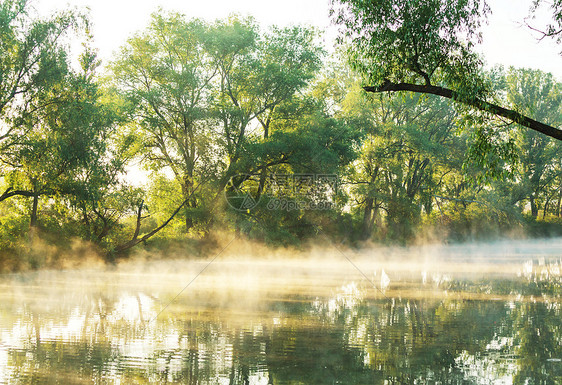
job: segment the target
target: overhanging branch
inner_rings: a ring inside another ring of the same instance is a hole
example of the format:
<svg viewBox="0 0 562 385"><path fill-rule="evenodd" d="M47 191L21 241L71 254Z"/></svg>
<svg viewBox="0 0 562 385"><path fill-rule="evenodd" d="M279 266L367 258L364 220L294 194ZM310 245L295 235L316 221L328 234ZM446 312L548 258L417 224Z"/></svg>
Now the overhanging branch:
<svg viewBox="0 0 562 385"><path fill-rule="evenodd" d="M0 202L14 196L19 196L32 197L36 195L38 195L37 194L30 191L22 190L12 190L14 189L10 187L1 195L0 196Z"/></svg>
<svg viewBox="0 0 562 385"><path fill-rule="evenodd" d="M453 90L447 88L431 85L423 85L407 83L394 83L386 79L381 86L366 86L362 88L367 92L371 92L375 93L389 91L407 91L441 96L472 107L510 120L520 125L531 129L558 140L562 141L562 130L556 128L532 119L513 110L507 109L492 103L473 97L466 97Z"/></svg>

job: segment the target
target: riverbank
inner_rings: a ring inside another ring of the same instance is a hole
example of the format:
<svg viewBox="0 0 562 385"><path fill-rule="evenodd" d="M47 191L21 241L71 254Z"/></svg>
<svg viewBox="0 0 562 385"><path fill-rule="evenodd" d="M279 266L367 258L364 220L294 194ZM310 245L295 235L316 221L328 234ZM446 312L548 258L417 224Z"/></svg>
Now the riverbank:
<svg viewBox="0 0 562 385"><path fill-rule="evenodd" d="M389 239L378 233L370 241L359 241L339 233L322 234L293 242L276 243L270 242L266 239L253 239L245 233L217 231L202 236L166 237L158 237L131 250L128 254L114 255L94 244L75 237L67 238L43 231L38 231L32 236L28 234L19 238L11 247L0 251L0 274L47 269L69 269L89 267L100 267L108 264L113 265L126 260L201 259L213 257L226 247L234 247L253 255L258 249L260 254L275 255L280 254L311 253L319 247L323 249L347 249L359 252L373 248L388 247L421 247L429 245L450 244L469 244L483 242L518 240L541 240L562 237L562 219L558 218L535 219L527 215L517 222L500 226L490 221L470 221L449 217L434 221L426 221L416 230L415 237L408 239Z"/></svg>

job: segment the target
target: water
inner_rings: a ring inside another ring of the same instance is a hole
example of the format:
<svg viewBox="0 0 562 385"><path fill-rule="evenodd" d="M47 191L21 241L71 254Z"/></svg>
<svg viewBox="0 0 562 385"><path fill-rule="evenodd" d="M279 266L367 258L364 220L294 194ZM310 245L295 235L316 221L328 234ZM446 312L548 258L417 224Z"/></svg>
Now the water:
<svg viewBox="0 0 562 385"><path fill-rule="evenodd" d="M562 239L539 243L511 243L415 249L388 249L365 252L314 256L309 259L284 259L252 260L227 252L198 275L208 262L169 261L125 264L113 269L30 273L0 278L0 384L443 384L562 384L562 262Z"/></svg>

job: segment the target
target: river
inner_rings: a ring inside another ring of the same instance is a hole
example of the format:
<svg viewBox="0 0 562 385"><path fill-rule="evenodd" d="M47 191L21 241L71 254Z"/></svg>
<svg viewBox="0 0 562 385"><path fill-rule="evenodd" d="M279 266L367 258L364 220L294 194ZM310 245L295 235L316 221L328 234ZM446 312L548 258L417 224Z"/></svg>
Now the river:
<svg viewBox="0 0 562 385"><path fill-rule="evenodd" d="M130 261L114 267L60 271L42 271L0 276L0 384L464 384L562 384L562 239L537 241L509 241L471 245L429 246L409 249L387 248L352 251L335 248L290 256L251 256L227 250L214 260L188 260Z"/></svg>

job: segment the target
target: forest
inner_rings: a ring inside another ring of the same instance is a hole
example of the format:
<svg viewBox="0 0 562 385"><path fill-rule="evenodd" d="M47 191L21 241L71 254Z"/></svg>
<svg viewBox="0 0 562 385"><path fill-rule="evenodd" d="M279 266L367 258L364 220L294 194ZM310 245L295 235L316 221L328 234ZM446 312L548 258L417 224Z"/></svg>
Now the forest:
<svg viewBox="0 0 562 385"><path fill-rule="evenodd" d="M440 243L506 237L540 237L562 235L562 132L562 84L551 74L536 69L487 67L474 48L479 39L478 29L489 11L484 1L420 0L365 3L358 0L333 1L331 16L342 32L336 49L323 46L320 30L304 26L262 28L257 20L237 15L211 22L164 10L155 11L148 26L132 35L108 64L99 61L87 14L68 10L43 18L35 16L26 0L1 0L0 5L0 272L63 266L66 259L80 260L93 253L108 262L142 251L164 254L180 251L187 257L201 257L225 238L240 237L275 247L304 247L318 241L344 245ZM560 38L562 4L558 0L549 5L554 24L544 27L544 37ZM546 5L537 0L533 9Z"/></svg>

